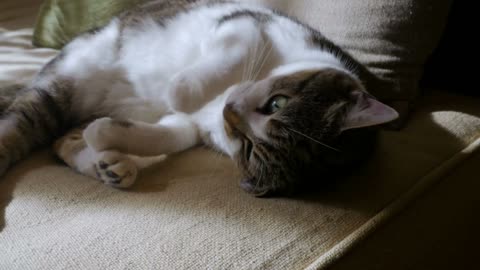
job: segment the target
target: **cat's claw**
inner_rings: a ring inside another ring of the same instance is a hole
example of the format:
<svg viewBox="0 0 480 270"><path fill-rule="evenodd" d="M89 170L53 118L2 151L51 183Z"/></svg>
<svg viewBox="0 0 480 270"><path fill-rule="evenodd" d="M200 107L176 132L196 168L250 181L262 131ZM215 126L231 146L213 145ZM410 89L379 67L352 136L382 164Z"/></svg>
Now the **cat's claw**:
<svg viewBox="0 0 480 270"><path fill-rule="evenodd" d="M120 153L111 151L107 151L100 154L98 160L95 164L95 172L98 178L108 185L118 188L127 188L134 184L136 179L138 170L135 163L127 156Z"/></svg>

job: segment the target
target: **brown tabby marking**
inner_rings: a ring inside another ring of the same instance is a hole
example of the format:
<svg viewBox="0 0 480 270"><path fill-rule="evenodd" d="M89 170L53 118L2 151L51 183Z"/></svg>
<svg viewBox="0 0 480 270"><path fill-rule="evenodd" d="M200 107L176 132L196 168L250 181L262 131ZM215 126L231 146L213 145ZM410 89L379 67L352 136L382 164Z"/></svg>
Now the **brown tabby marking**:
<svg viewBox="0 0 480 270"><path fill-rule="evenodd" d="M245 177L242 187L257 196L293 192L299 181L320 181L328 175L334 175L366 158L372 147L371 141L358 139L361 135L352 136L348 134L372 133L369 129L341 133L342 124L349 108L355 104L355 98L350 94L354 91L364 91L360 82L343 72L332 69L325 70L300 72L295 74L274 79L266 89L256 89L252 92L263 91L268 98L281 94L290 98L287 106L278 112L271 115L264 115L269 119L265 127L268 140L256 137L250 128L243 128L250 119L245 119L241 112L235 109L235 104L230 104L224 113L228 129L236 131L228 133L242 140L242 150L235 158ZM262 108L263 104L258 104L256 108Z"/></svg>
<svg viewBox="0 0 480 270"><path fill-rule="evenodd" d="M70 124L75 124L74 120L70 117L69 112L71 101L71 95L68 89L70 85L68 81L59 81L51 85L49 89L29 88L23 89L3 112L0 122L1 126L0 157L0 175L12 164L25 156L33 149L39 146L47 144L67 130Z"/></svg>

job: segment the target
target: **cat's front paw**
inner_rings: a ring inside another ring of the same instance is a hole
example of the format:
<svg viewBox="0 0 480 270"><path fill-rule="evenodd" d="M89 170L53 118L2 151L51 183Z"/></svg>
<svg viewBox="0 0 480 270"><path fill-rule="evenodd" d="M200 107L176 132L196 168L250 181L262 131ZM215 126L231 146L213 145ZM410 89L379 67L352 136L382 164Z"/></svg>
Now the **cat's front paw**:
<svg viewBox="0 0 480 270"><path fill-rule="evenodd" d="M120 121L117 121L107 117L103 117L105 118L100 118L92 122L83 132L83 136L88 145L94 149L98 151L102 151L115 149L116 145L116 138L120 137L122 132L121 128L115 128L119 126L122 126L122 124L115 124Z"/></svg>
<svg viewBox="0 0 480 270"><path fill-rule="evenodd" d="M167 97L169 105L175 110L181 112L189 113L194 112L197 108L196 104L201 104L200 100L202 91L202 84L200 80L198 80L192 75L187 72L178 74L171 79Z"/></svg>
<svg viewBox="0 0 480 270"><path fill-rule="evenodd" d="M117 152L111 151L107 151L99 154L98 160L94 165L97 178L102 181L107 185L112 186L118 188L127 188L134 184L137 177L138 170L136 164L127 156L123 154Z"/></svg>

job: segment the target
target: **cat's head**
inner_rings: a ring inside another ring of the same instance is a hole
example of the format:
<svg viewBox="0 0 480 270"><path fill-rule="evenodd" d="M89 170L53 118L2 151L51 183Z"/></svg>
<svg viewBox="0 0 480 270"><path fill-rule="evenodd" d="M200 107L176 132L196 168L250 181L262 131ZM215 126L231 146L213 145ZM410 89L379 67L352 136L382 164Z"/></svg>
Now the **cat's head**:
<svg viewBox="0 0 480 270"><path fill-rule="evenodd" d="M347 149L350 142L342 142L343 134L392 121L399 116L396 111L374 99L367 93L358 79L346 72L334 69L322 69L320 70L302 71L287 75L273 76L257 82L249 82L238 85L228 98L224 109L225 129L230 139L240 141L241 147L233 156L239 167L244 178L240 185L247 191L258 196L288 192L295 188L296 184L305 180L309 177L318 177L331 165L341 169L341 163L350 159L346 156L358 150ZM358 144L365 144L359 136ZM353 136L346 136L354 141Z"/></svg>

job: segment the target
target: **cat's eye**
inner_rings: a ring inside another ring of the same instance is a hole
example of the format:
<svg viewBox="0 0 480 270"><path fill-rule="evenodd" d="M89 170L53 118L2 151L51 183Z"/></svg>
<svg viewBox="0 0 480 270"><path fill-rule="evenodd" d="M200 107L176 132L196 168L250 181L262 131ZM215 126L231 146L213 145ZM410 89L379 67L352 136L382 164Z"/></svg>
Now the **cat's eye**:
<svg viewBox="0 0 480 270"><path fill-rule="evenodd" d="M289 98L285 96L281 95L277 95L270 99L265 108L264 109L264 113L268 114L272 114L277 112L285 107L288 103Z"/></svg>

